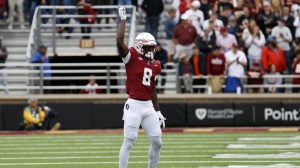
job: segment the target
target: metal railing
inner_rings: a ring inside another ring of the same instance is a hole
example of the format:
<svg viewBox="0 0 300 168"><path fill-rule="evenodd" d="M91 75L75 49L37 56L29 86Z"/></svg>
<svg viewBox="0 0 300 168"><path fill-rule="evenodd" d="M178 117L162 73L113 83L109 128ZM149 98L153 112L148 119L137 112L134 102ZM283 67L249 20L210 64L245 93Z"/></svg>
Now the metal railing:
<svg viewBox="0 0 300 168"><path fill-rule="evenodd" d="M70 6L40 6L36 8L31 28L29 40L26 55L28 60L29 60L40 44L46 44L49 48L48 52L50 55L59 54L67 54L75 56L78 55L92 54L99 55L117 55L117 51L115 43L115 38L110 38L115 36L119 21L119 18L117 12L118 6L110 6L92 6L93 10L110 9L112 14L81 15L79 15L75 12L71 14L58 14L56 10L76 10L81 9L84 7ZM131 13L127 14L130 22L126 27L125 40L127 40L129 46L132 46L134 41L136 26L135 27L136 13L135 6L125 6L126 9L130 9ZM82 36L90 36L95 42L95 47L93 48L81 49L79 45ZM84 17L95 17L96 21L98 19L105 20L106 18L110 19L108 23L101 23L87 24L80 24L77 20ZM60 27L66 28L66 27L74 29L75 31L59 33L57 31ZM90 27L93 31L90 33L80 33L80 27ZM57 19L68 19L67 23L57 23ZM69 36L72 40L63 39ZM48 11L46 12L41 11Z"/></svg>
<svg viewBox="0 0 300 168"><path fill-rule="evenodd" d="M8 85L6 86L0 84L0 90L8 89L9 90L19 90L24 91L25 94L42 94L49 91L53 93L79 93L82 88L83 90L90 79L94 79L98 81L98 89L102 89L106 93L111 93L114 89L114 92L125 92L126 75L125 74L125 65L122 63L54 63L50 64L22 63L18 63L12 64L6 63L8 64L0 64L0 66L6 66L5 71L1 71L0 73L4 73L6 74L1 78L8 82ZM176 77L176 72L175 68L163 70L167 74L175 79ZM162 88L173 90L177 87L162 86L158 85L158 88ZM9 83L17 83L14 81L28 81L27 83L17 84L12 85ZM51 70L44 70L44 66L51 66ZM45 75L46 74L51 74L51 76ZM48 81L52 81L50 85ZM89 75L93 75L92 77Z"/></svg>
<svg viewBox="0 0 300 168"><path fill-rule="evenodd" d="M52 93L79 93L81 89L84 89L89 79L94 79L98 81L99 89L102 89L106 93L125 93L126 74L124 69L125 65L121 63L62 63L42 64L22 63L10 64L6 64L0 64L0 66L6 65L6 71L1 71L1 73L7 73L1 78L9 82L7 86L0 85L0 89L19 90L24 91L24 94L42 94L45 92L52 91ZM159 76L157 88L165 90L165 93L180 93L180 89L184 87L179 81L183 79L183 77L178 75L178 64L168 63L162 71L162 72L166 73L166 76ZM245 82L241 84L244 89L251 88L266 88L270 87L291 89L292 88L300 88L300 85L294 85L289 82L289 83L277 85L250 85ZM203 85L192 85L192 89L205 89L206 94L211 94L211 88L207 83ZM300 78L300 75L282 75L281 77L287 81L293 78ZM51 70L44 70L43 66L51 66ZM161 85L161 79L166 79L166 85ZM29 82L16 84L16 81L27 81ZM266 75L262 78L270 78L275 76ZM209 76L203 76L200 78L207 80ZM246 80L248 76L243 76L242 79ZM50 76L44 75L48 73L52 74ZM93 73L93 77L89 76ZM197 76L192 78L198 78ZM236 94L239 94L238 90Z"/></svg>

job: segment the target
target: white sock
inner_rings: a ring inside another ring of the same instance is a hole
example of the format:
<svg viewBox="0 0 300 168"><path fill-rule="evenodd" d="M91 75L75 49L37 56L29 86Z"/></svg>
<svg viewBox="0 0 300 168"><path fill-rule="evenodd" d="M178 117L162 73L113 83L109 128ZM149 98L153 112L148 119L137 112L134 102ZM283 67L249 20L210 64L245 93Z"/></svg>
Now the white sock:
<svg viewBox="0 0 300 168"><path fill-rule="evenodd" d="M156 136L152 136L150 137L151 145L149 149L149 163L148 168L156 168L159 160L160 155L160 151L162 144L162 142L161 137Z"/></svg>
<svg viewBox="0 0 300 168"><path fill-rule="evenodd" d="M124 140L122 146L120 150L119 157L119 168L127 168L129 157L130 151L134 143L134 140L130 139L126 137L124 137Z"/></svg>

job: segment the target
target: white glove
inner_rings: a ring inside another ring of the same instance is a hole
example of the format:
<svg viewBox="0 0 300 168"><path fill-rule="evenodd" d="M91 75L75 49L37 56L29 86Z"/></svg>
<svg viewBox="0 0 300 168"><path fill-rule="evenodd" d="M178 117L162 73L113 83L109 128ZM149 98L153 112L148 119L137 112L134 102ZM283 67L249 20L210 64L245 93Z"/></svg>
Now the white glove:
<svg viewBox="0 0 300 168"><path fill-rule="evenodd" d="M157 115L159 119L160 123L160 125L164 126L162 127L165 128L165 122L166 118L162 115L160 111L157 111Z"/></svg>
<svg viewBox="0 0 300 168"><path fill-rule="evenodd" d="M126 10L124 6L120 6L119 4L119 15L121 19L122 20L126 20Z"/></svg>

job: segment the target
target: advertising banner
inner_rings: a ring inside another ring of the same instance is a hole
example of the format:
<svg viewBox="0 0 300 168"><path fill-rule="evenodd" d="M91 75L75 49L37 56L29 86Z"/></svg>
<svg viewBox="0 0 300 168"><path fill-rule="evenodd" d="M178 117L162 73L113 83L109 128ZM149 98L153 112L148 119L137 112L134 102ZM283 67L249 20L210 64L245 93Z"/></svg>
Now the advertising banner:
<svg viewBox="0 0 300 168"><path fill-rule="evenodd" d="M240 106L241 105L236 105L232 103L209 103L201 104L197 103L195 104L188 104L187 107L188 125L191 126L225 126L242 125L246 125L250 123L251 123L252 117L252 110L250 105Z"/></svg>
<svg viewBox="0 0 300 168"><path fill-rule="evenodd" d="M300 124L300 104L284 103L263 103L259 104L255 104L255 122L254 120L255 125L264 126L299 126Z"/></svg>

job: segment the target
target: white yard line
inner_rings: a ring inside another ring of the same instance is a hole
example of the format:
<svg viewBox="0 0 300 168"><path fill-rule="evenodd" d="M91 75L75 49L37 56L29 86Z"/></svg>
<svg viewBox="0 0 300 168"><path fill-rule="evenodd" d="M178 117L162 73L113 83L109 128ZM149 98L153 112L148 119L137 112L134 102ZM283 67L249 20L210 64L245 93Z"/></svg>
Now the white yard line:
<svg viewBox="0 0 300 168"><path fill-rule="evenodd" d="M86 135L88 136L77 135L79 136L73 135L63 135L65 136L46 134L42 134L44 135L13 135L15 136L0 135L0 140L32 140L37 139L35 140L56 139L96 139L94 138L103 139L113 139L123 137L123 135L122 134L112 135L99 134L98 136L92 136ZM231 139L240 137L238 136L232 136L232 134L228 135L221 133L211 133L211 135L210 135L206 133L200 133L197 135L193 135L185 133L174 134L174 135L168 133L164 133L166 134L163 134L163 138L172 138L176 139L185 138L200 138L209 139L214 138ZM289 137L292 135L299 134L300 136L300 133L292 132L294 133L287 133L289 134L284 133L269 135L267 135L267 137L276 137L281 138L284 136ZM257 133L251 133L251 135L259 137L266 137L266 135L267 134ZM144 134L140 134L140 137L143 138L147 139L146 135ZM244 133L241 133L241 136L243 136Z"/></svg>
<svg viewBox="0 0 300 168"><path fill-rule="evenodd" d="M292 158L299 159L300 157L300 153L294 152L284 152L286 153L272 154L217 154L212 157L215 158L231 158L252 159L284 159L288 159Z"/></svg>
<svg viewBox="0 0 300 168"><path fill-rule="evenodd" d="M112 159L119 158L119 156L65 156L67 157L61 156L63 157L22 157L4 158L0 158L0 160L49 160L49 159L53 160L70 159ZM161 155L160 158L174 158L178 157L183 158L204 158L211 157L211 155L171 155ZM130 156L130 158L148 158L148 156ZM146 152L145 152L143 153L148 153Z"/></svg>
<svg viewBox="0 0 300 168"><path fill-rule="evenodd" d="M23 152L0 152L0 155L33 155L38 154L36 155L45 154L100 154L107 153L105 154L112 153L119 153L120 146L119 149L112 150L108 150L90 151L53 151L37 152L33 152L31 151L27 152L21 151ZM190 149L192 150L168 150L162 149L161 153L193 153L191 152L204 153L210 152L219 153L227 153L229 152L228 149L210 150L201 150L203 149L196 150ZM267 152L265 151L272 152L287 152L291 150L291 149L267 149L257 150L259 149L230 149L231 150L235 150L232 152L237 152L237 150L243 152ZM131 153L147 153L147 151L142 151L132 150Z"/></svg>
<svg viewBox="0 0 300 168"><path fill-rule="evenodd" d="M28 150L57 150L74 149L120 149L120 146L83 146L73 147L75 146L67 147L62 146L60 147L25 147L7 148L0 148L0 151L4 151L19 150L25 151ZM201 145L193 146L172 146L166 145L162 148L166 149L171 148L171 149L176 148L184 149L188 149L193 148L191 149L198 148L202 149L205 148L221 148L225 147L224 145L214 146L216 145L210 146L206 145L200 146ZM137 145L133 147L136 149L142 149L149 148L149 146L139 146Z"/></svg>
<svg viewBox="0 0 300 168"><path fill-rule="evenodd" d="M300 136L296 136L292 137L244 137L237 139L240 141L295 141L293 140L298 141L300 140Z"/></svg>
<svg viewBox="0 0 300 168"><path fill-rule="evenodd" d="M18 143L25 142L38 142L42 141L53 142L73 142L80 141L78 142L93 141L122 141L123 139L123 137L113 138L103 138L101 137L84 139L86 138L63 138L63 139L52 137L54 138L48 139L49 138L42 139L44 138L38 139L1 139L1 136L0 138L0 143L4 143L9 141L8 140L11 142L20 142ZM181 140L194 141L196 140L201 141L221 141L213 137L212 138L204 137L183 137L171 138L163 137L161 138L165 141L177 141ZM149 138L145 137L141 138L136 139L139 141L149 141ZM236 138L222 138L222 140L229 140L227 141L233 140L231 141L238 139Z"/></svg>
<svg viewBox="0 0 300 168"><path fill-rule="evenodd" d="M28 143L26 142L18 143L10 142L4 143L0 143L0 147L19 147L19 146L23 147L27 146L25 147L50 146L81 146L85 145L92 146L102 146L100 145L110 146L121 145L122 143L122 141L109 142L91 142L87 141L81 142L68 142L70 143L64 142L59 143L57 142L43 142L39 141L35 143L29 141ZM221 141L207 141L209 140L203 141L204 142L198 140L196 141L185 142L171 141L164 141L163 139L164 144L171 145L183 145L181 144L190 145L195 145L202 144L200 145L207 144L218 144L216 145L224 144L224 145L232 143L236 143L236 141L222 141L222 143L219 142ZM150 145L149 140L145 141L141 141L137 140L136 143L136 144L141 145ZM253 142L252 141L248 142L246 140L246 144L253 144ZM275 141L278 143L284 143L287 141ZM268 143L269 145L269 142L265 142L263 143ZM245 144L244 141L243 144Z"/></svg>
<svg viewBox="0 0 300 168"><path fill-rule="evenodd" d="M273 165L237 165L221 166L207 166L203 167L201 166L196 168L300 168L300 166L297 166L289 164L275 164ZM176 167L171 167L174 168Z"/></svg>
<svg viewBox="0 0 300 168"><path fill-rule="evenodd" d="M300 149L300 144L298 143L291 143L293 144L281 145L278 144L276 145L271 144L273 145L259 144L230 144L226 147L228 148L243 149L296 149L294 148Z"/></svg>
<svg viewBox="0 0 300 168"><path fill-rule="evenodd" d="M276 160L270 161L261 160L263 161L252 160L242 161L234 160L232 161L228 160L226 161L160 161L159 164L177 164L196 163L271 163L269 162L276 163L283 163L281 162L290 163L300 163L300 160L290 161L280 161ZM97 164L101 165L106 164L118 164L118 162L38 162L36 163L0 163L0 166L23 166L27 165L27 166L46 165L93 165ZM141 161L137 162L129 162L132 164L146 164L149 162L147 161Z"/></svg>

